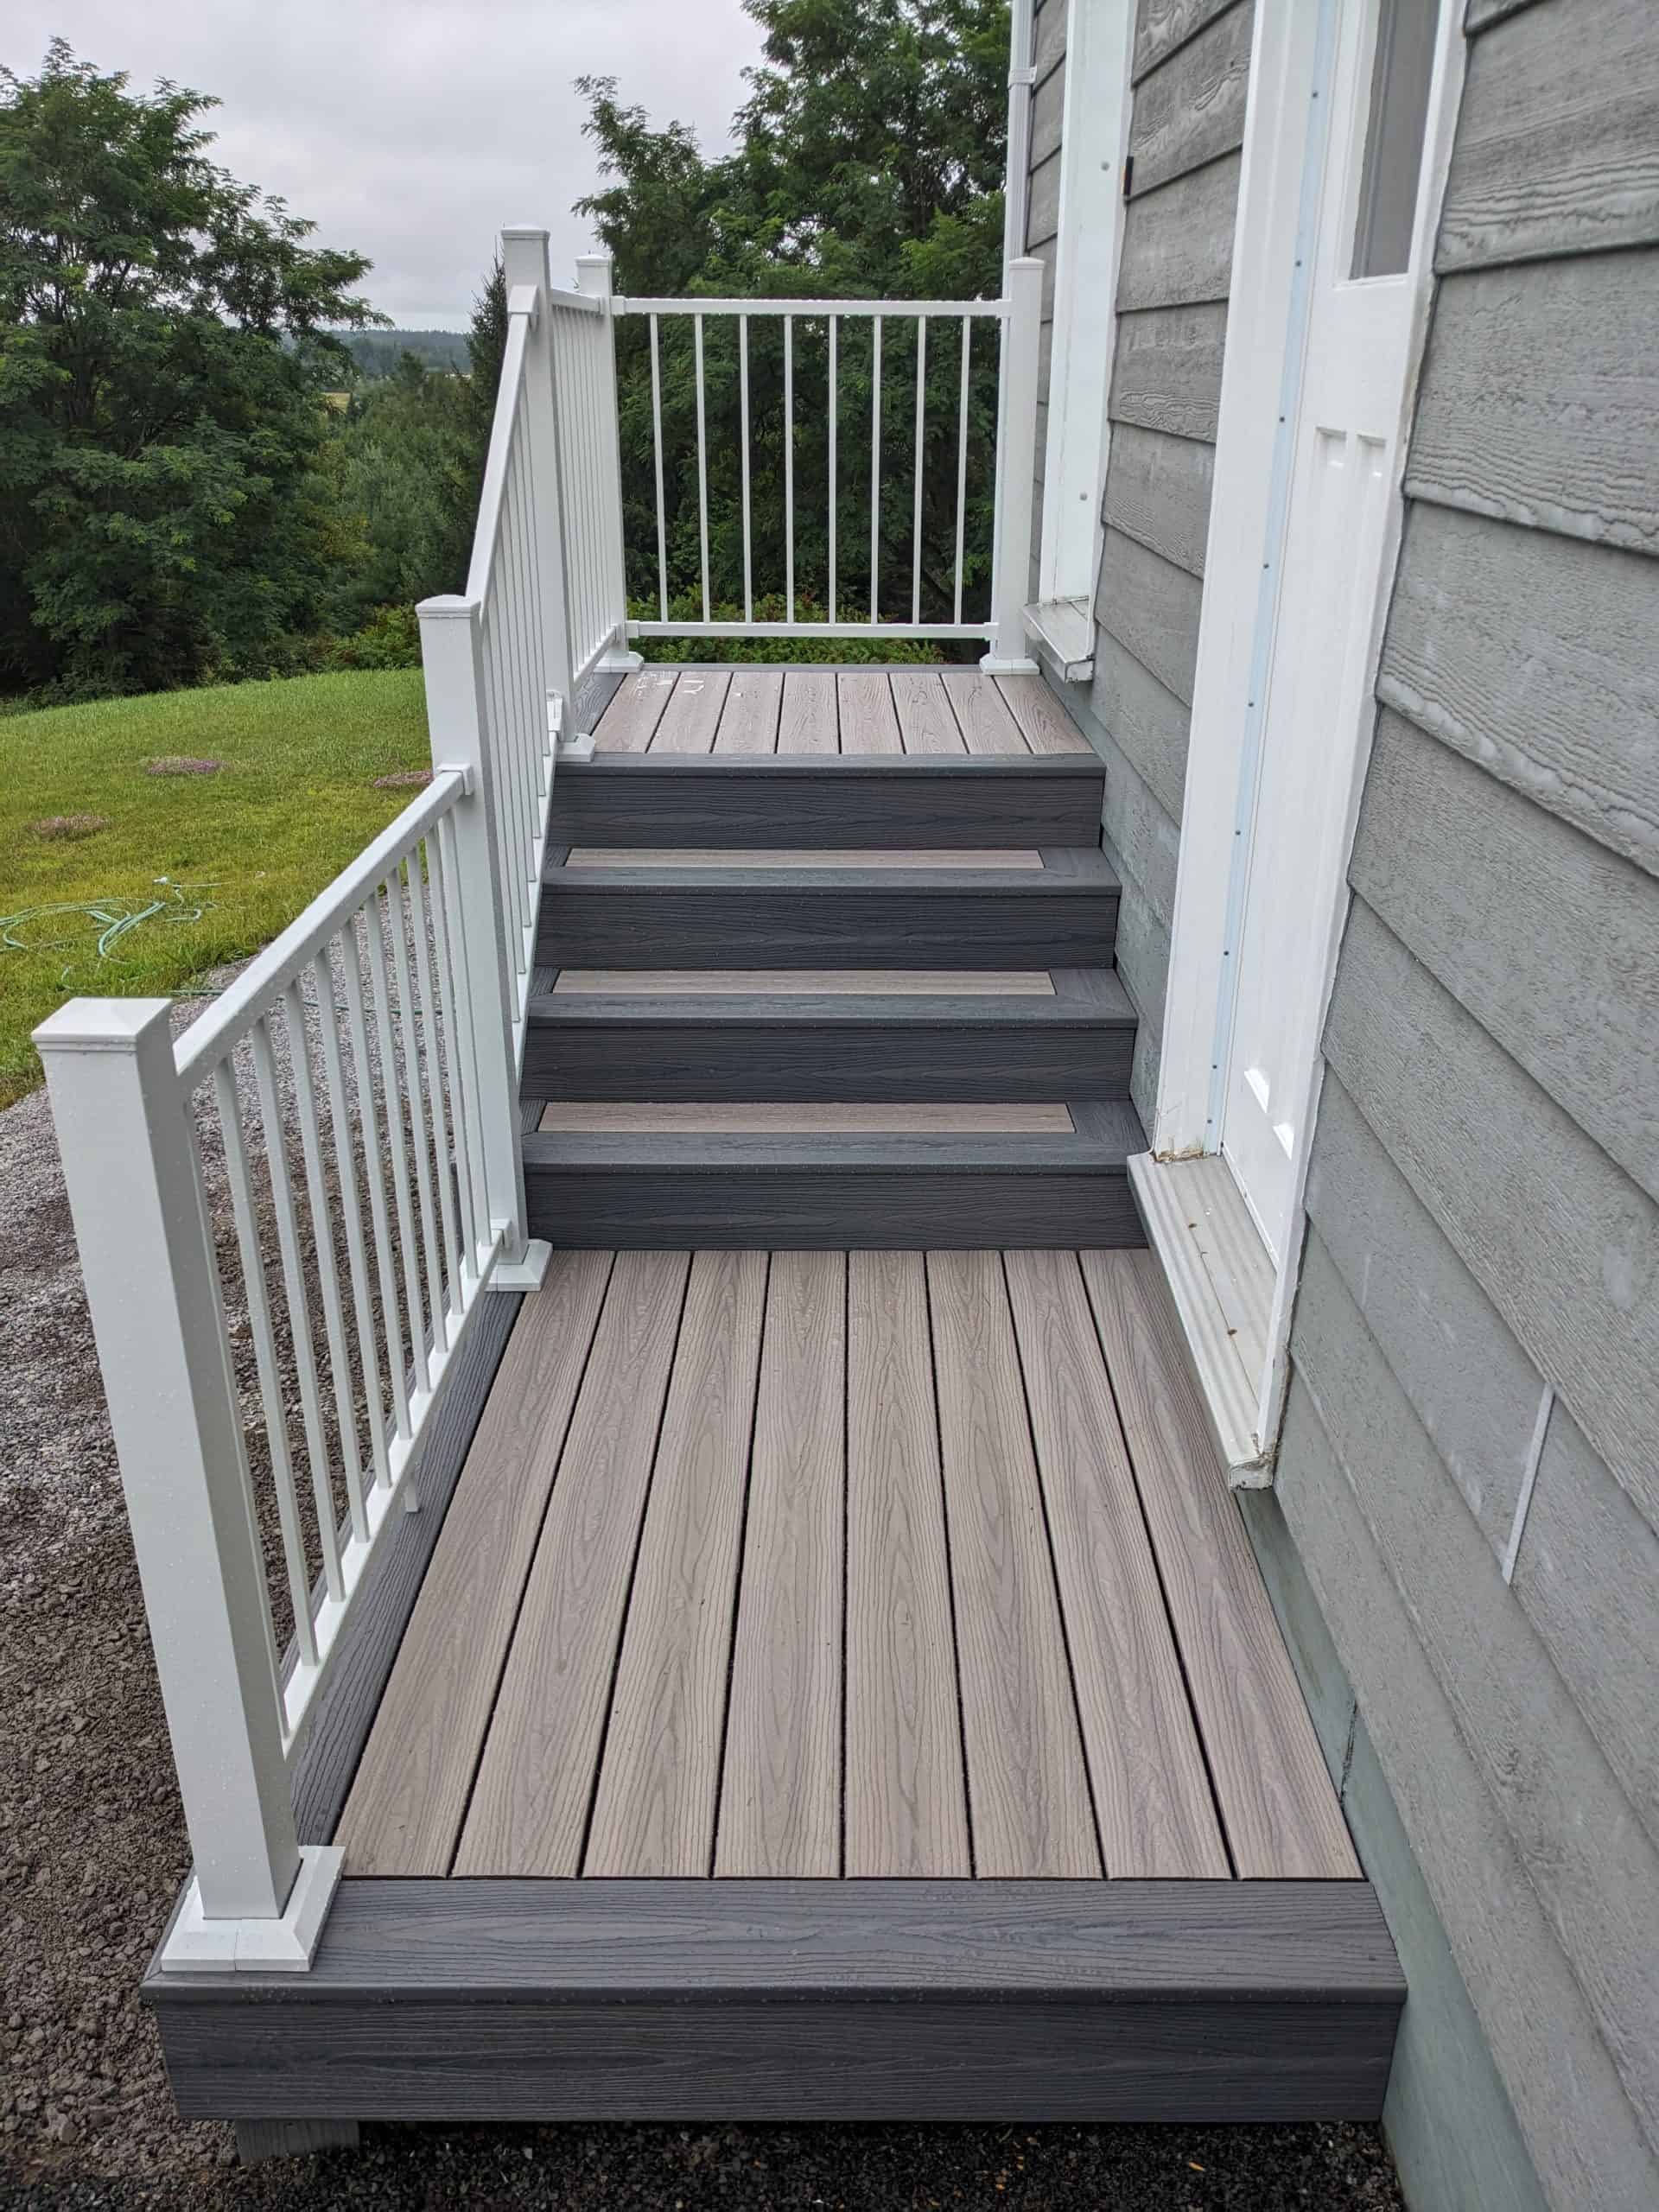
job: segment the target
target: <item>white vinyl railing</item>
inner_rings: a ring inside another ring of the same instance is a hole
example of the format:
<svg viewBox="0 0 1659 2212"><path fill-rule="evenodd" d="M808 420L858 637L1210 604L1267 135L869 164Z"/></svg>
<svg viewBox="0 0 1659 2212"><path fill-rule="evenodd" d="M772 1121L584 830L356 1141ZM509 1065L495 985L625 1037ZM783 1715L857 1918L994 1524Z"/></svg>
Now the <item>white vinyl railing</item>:
<svg viewBox="0 0 1659 2212"><path fill-rule="evenodd" d="M1010 264L1007 297L988 302L616 297L613 313L647 318L651 367L658 616L629 621L629 636L912 638L936 640L987 640L993 660L1022 661L1033 486L1042 264L1033 259ZM736 324L743 576L743 619L715 620L711 596L705 332L710 319L728 319ZM671 319L691 325L701 617L676 619L671 610L663 394L662 325ZM954 426L954 550L951 620L923 620L923 529L929 349L953 349L958 365ZM995 486L995 545L988 615L963 620L963 560L976 325L994 329L1000 368ZM841 607L838 533L842 415L840 365L845 326L868 330L870 372L868 573L859 614ZM783 575L754 583L749 332L756 321L779 327L782 354ZM823 556L827 588L823 620L797 620L796 424L798 402L823 414L827 456ZM908 619L882 618L881 494L893 462L911 474L912 515ZM897 457L883 452L883 339L893 324L915 327L913 438ZM798 391L795 337L798 325L824 330L826 372L821 387ZM784 620L756 620L755 599L773 593L785 600Z"/></svg>
<svg viewBox="0 0 1659 2212"><path fill-rule="evenodd" d="M194 1880L163 1954L169 1966L305 1967L340 1868L338 1851L297 1844L290 1773L370 1562L398 1505L414 1510L422 1450L484 1293L537 1283L548 1254L527 1235L518 1097L555 761L554 726L575 695L563 610L587 603L564 575L558 410L543 234L509 236L509 328L467 593L420 608L434 770L429 786L175 1040L168 1000L72 1001L38 1030L194 1862Z"/></svg>

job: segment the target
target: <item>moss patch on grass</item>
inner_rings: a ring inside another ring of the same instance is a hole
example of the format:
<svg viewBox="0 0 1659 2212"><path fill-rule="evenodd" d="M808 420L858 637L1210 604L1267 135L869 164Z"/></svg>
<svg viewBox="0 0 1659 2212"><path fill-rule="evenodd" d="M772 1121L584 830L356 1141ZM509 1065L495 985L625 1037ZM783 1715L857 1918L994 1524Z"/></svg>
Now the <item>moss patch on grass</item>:
<svg viewBox="0 0 1659 2212"><path fill-rule="evenodd" d="M409 800L408 789L376 781L425 766L429 754L419 671L347 672L101 702L0 717L0 1106L40 1080L29 1032L58 1005L73 995L166 995L217 964L251 954L275 936ZM213 761L216 773L154 773L156 761ZM47 823L75 823L75 831L41 831ZM87 835L78 825L95 817L105 825Z"/></svg>

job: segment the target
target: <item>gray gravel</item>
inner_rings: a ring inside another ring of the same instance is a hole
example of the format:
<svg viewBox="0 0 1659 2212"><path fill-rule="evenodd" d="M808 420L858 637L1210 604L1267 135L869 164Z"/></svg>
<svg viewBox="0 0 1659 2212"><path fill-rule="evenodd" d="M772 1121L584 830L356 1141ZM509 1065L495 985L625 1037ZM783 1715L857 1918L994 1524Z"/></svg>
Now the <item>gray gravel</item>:
<svg viewBox="0 0 1659 2212"><path fill-rule="evenodd" d="M629 2127L365 2129L362 2151L238 2168L227 2126L179 2122L172 2109L154 2025L136 2003L138 1978L188 1859L47 1101L38 1092L0 1116L0 1586L6 1625L0 1656L0 1929L5 1984L0 2004L0 2206L267 2208L622 2207L1082 2207L1205 2212L1224 2207L1399 2208L1402 2202L1377 2131L1363 2127ZM210 1205L222 1232L228 1211L216 1159L207 1163Z"/></svg>

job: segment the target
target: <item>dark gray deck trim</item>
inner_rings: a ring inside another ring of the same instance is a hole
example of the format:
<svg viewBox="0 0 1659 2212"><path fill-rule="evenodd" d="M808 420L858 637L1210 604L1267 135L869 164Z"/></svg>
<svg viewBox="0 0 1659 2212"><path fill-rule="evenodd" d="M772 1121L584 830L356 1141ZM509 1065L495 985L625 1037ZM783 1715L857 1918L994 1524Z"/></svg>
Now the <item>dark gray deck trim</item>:
<svg viewBox="0 0 1659 2212"><path fill-rule="evenodd" d="M520 1294L501 1292L486 1298L465 1339L423 1449L417 1477L422 1509L414 1515L397 1510L356 1596L333 1669L318 1697L315 1714L295 1764L294 1798L300 1841L325 1843L331 1839L467 1454L523 1300Z"/></svg>
<svg viewBox="0 0 1659 2212"><path fill-rule="evenodd" d="M1104 775L1098 760L1081 754L1032 757L599 755L589 763L562 765L556 779L551 842L590 845L676 844L886 847L1096 842Z"/></svg>
<svg viewBox="0 0 1659 2212"><path fill-rule="evenodd" d="M1004 1101L1126 1097L1137 1017L1116 975L1100 970L1060 970L1053 995L869 996L551 995L532 996L522 1081L525 1096L566 1099L718 1100Z"/></svg>
<svg viewBox="0 0 1659 2212"><path fill-rule="evenodd" d="M149 1976L175 2093L184 2116L416 2119L926 2118L1366 2119L1379 2113L1404 1986L1370 1885L1353 1883L346 1881L341 1887L314 1969L305 1977Z"/></svg>

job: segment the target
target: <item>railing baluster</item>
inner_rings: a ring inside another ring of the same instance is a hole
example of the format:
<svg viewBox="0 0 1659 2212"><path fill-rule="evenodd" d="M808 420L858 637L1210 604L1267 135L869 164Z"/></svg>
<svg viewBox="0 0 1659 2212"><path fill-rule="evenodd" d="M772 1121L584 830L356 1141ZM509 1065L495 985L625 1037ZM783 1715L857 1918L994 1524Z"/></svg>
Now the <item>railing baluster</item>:
<svg viewBox="0 0 1659 2212"><path fill-rule="evenodd" d="M878 622L878 588L880 501L880 408L882 317L878 314L873 319L871 505L870 541L870 624Z"/></svg>
<svg viewBox="0 0 1659 2212"><path fill-rule="evenodd" d="M709 565L705 418L703 319L701 312L694 316L694 336L699 505L699 522L702 617L705 621L710 620Z"/></svg>
<svg viewBox="0 0 1659 2212"><path fill-rule="evenodd" d="M451 1179L450 1141L445 1097L445 1071L441 1052L427 901L422 880L421 853L418 848L410 856L405 891L410 913L415 965L426 1040L427 1094L433 1127L435 1175L436 1179L450 1307L458 1312L463 1302L454 1192Z"/></svg>
<svg viewBox="0 0 1659 2212"><path fill-rule="evenodd" d="M422 1294L417 1228L414 1221L403 1109L404 1085L399 1084L385 936L391 926L391 900L385 883L379 885L365 911L380 1058L401 1261L410 1341L410 1353L418 1389L426 1394L430 1387L426 1315Z"/></svg>
<svg viewBox="0 0 1659 2212"><path fill-rule="evenodd" d="M363 1238L361 1205L339 1028L333 1016L334 1003L332 960L324 953L313 964L314 984L321 1003L326 991L329 1014L319 1023L346 1233L358 1347L362 1367L372 1454L377 1479L383 1486L390 1481L384 1395L368 1262Z"/></svg>
<svg viewBox="0 0 1659 2212"><path fill-rule="evenodd" d="M296 1644L302 1659L315 1665L317 1654L315 1624L310 1609L309 1574L306 1560L264 1265L259 1245L257 1216L241 1125L239 1101L229 1058L219 1061L213 1071L214 1096L225 1154L251 1335Z"/></svg>
<svg viewBox="0 0 1659 2212"><path fill-rule="evenodd" d="M387 883L406 1095L415 1157L415 1178L435 1351L447 1348L446 1301L433 1186L430 1130L426 1084L423 1078L419 1038L410 967L409 940L412 919L409 895L410 879L418 864L416 855L411 853L403 870L394 870Z"/></svg>
<svg viewBox="0 0 1659 2212"><path fill-rule="evenodd" d="M480 1208L475 1185L474 1085L469 1086L470 1026L461 1018L460 989L451 938L449 870L445 849L449 832L447 821L439 821L427 843L430 909L438 991L448 1050L448 1095L454 1128L456 1191L459 1207L463 1263L476 1274L479 1268L479 1245L488 1242L487 1228L480 1229Z"/></svg>
<svg viewBox="0 0 1659 2212"><path fill-rule="evenodd" d="M955 552L954 622L958 626L962 623L965 512L965 493L967 471L972 318L963 316L962 330Z"/></svg>
<svg viewBox="0 0 1659 2212"><path fill-rule="evenodd" d="M925 444L926 317L917 317L916 429L912 534L912 624L920 625L920 601Z"/></svg>
<svg viewBox="0 0 1659 2212"><path fill-rule="evenodd" d="M793 316L785 315L784 321L784 444L785 511L785 592L787 620L792 623L795 619L794 442L793 437Z"/></svg>
<svg viewBox="0 0 1659 2212"><path fill-rule="evenodd" d="M262 1017L252 1026L251 1040L257 1090L265 1138L265 1150L308 1452L321 1554L327 1591L338 1602L344 1594L336 1521L296 1218L288 1168L274 1056L267 1020ZM296 1086L301 1076L297 1059L293 1061Z"/></svg>
<svg viewBox="0 0 1659 2212"><path fill-rule="evenodd" d="M371 899L340 933L340 944L367 1181L395 1421L399 1436L407 1440L412 1434L405 1376L403 1337L384 1164L391 1148L391 1109L389 1092L383 1102L385 1108L385 1144L382 1146L380 1116L377 1110L358 929L360 921L367 936L378 928L372 894ZM411 1339L419 1332L417 1324L410 1324Z"/></svg>
<svg viewBox="0 0 1659 2212"><path fill-rule="evenodd" d="M748 346L748 316L739 316L741 489L745 621L753 621L750 397Z"/></svg>
<svg viewBox="0 0 1659 2212"><path fill-rule="evenodd" d="M827 619L833 625L836 613L837 451L837 351L838 318L833 315L829 317L828 365L828 552Z"/></svg>
<svg viewBox="0 0 1659 2212"><path fill-rule="evenodd" d="M332 1236L314 1076L302 996L296 978L282 996L295 1078L296 1099L334 1393L336 1427L353 1531L360 1541L367 1541L369 1530L353 1402L353 1389L343 1309ZM319 1000L319 1027L332 1029L332 999L325 1005Z"/></svg>
<svg viewBox="0 0 1659 2212"><path fill-rule="evenodd" d="M652 314L649 319L654 450L657 536L661 620L669 620L668 577L666 551L660 372L658 315Z"/></svg>

